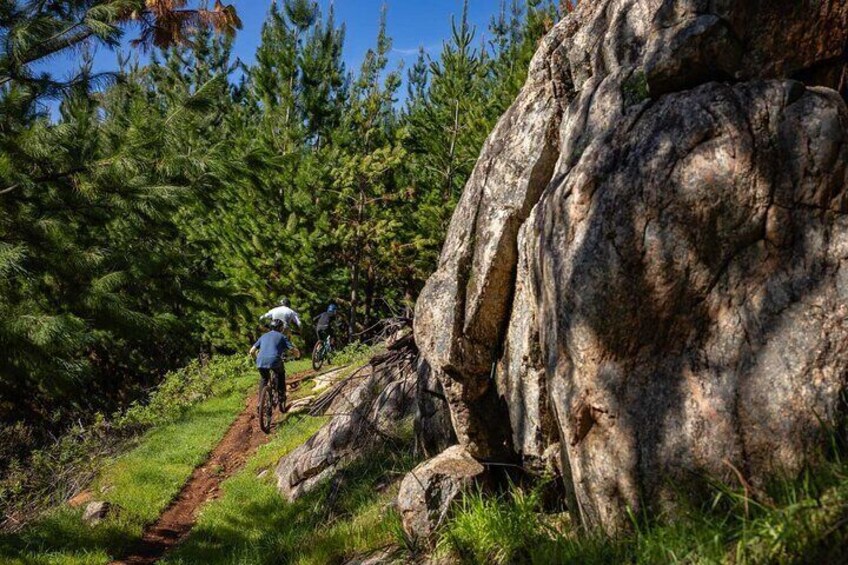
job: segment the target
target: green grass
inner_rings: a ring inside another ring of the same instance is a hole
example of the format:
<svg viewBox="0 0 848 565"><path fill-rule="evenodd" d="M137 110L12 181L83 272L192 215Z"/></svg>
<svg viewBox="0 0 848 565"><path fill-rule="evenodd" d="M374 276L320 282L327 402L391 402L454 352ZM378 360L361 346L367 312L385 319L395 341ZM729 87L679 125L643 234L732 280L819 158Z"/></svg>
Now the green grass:
<svg viewBox="0 0 848 565"><path fill-rule="evenodd" d="M291 377L299 373L308 371L312 369L311 358L305 357L299 360L286 363L286 368L287 376Z"/></svg>
<svg viewBox="0 0 848 565"><path fill-rule="evenodd" d="M594 564L617 563L844 563L848 538L848 463L833 454L826 463L792 479L778 481L754 497L717 484L708 504L688 505L682 500L674 517L632 518L633 532L613 540L577 529L568 513L549 515L543 509L541 488L524 490L515 487L498 496L477 491L466 495L440 534L436 555L467 563L565 563ZM204 508L190 537L164 562L171 565L292 563L305 565L334 563L375 550L404 544L398 516L392 507L399 480L416 462L402 440L345 468L340 482L324 485L292 504L280 498L272 470L281 457L303 443L327 420L300 415L287 416L267 445L259 449L241 472L222 483L222 497ZM158 399L156 420L164 422L145 434L135 449L110 462L93 487L102 497L120 505L124 511L93 529L81 523L79 511L60 507L20 534L0 536L0 564L72 564L105 563L139 538L144 525L154 520L216 443L243 406L245 394L256 385L256 372L242 361L227 360L216 369L236 372L214 395L186 409L181 400L172 408L166 398ZM288 365L289 375L305 370L308 359ZM291 398L308 396L314 384L306 382ZM401 439L408 440L412 429L404 428Z"/></svg>
<svg viewBox="0 0 848 565"><path fill-rule="evenodd" d="M255 384L252 376L240 377L241 386L226 396L211 399L196 407L186 419L158 428L148 434L137 448L111 465L98 480L95 490L106 493L104 499L117 505L135 521L141 524L153 522L176 495L198 465L206 459L209 453L219 442L235 418L244 408L245 393Z"/></svg>
<svg viewBox="0 0 848 565"><path fill-rule="evenodd" d="M108 562L110 557L118 556L141 537L144 526L154 521L178 493L196 467L203 462L244 407L246 395L258 384L256 371L241 359L223 358L212 363L218 371L226 371L229 378L222 378L214 384L211 397L192 406L179 406L179 416L156 426L141 437L133 449L107 463L92 487L96 497L117 504L121 510L116 516L95 527L89 527L81 521L81 511L65 507L57 508L19 533L0 536L0 563L33 563L80 564ZM302 361L286 365L290 375L303 370ZM170 402L162 394L155 404L157 412L168 413L160 407ZM157 416L158 422L168 420Z"/></svg>
<svg viewBox="0 0 848 565"><path fill-rule="evenodd" d="M397 543L400 520L391 506L397 492L397 481L415 464L411 454L402 450L386 450L352 465L345 470L336 496L331 496L332 486L326 484L293 503L283 500L274 483L273 472L259 480L258 474L273 467L282 456L302 443L323 424L323 420L294 415L281 427L270 444L260 450L243 471L222 484L223 496L205 508L189 539L166 560L168 565L213 564L316 564L338 563L352 556ZM381 493L376 490L377 485L388 485Z"/></svg>
<svg viewBox="0 0 848 565"><path fill-rule="evenodd" d="M557 545L562 542L561 527L569 522L564 516L547 516L540 512L541 500L541 490L537 489L526 492L516 487L500 497L488 496L478 490L464 497L441 537L438 550L442 554L453 554L468 562L512 563L520 558L526 562L544 563L556 553Z"/></svg>
<svg viewBox="0 0 848 565"><path fill-rule="evenodd" d="M586 564L624 563L717 563L737 564L844 563L848 555L848 465L837 459L790 480L777 481L756 499L723 486L714 485L715 495L707 505L688 505L683 501L673 517L660 517L650 520L633 517L633 532L614 540L595 534L588 534L574 527L566 516L544 514L537 491L526 492L516 488L499 496L485 495L480 492L469 493L441 533L438 548L440 554L465 563L563 563Z"/></svg>
<svg viewBox="0 0 848 565"><path fill-rule="evenodd" d="M369 346L363 343L355 342L334 353L332 358L333 364L337 366L355 364L362 364L366 362L372 357L386 350L383 345L373 346Z"/></svg>

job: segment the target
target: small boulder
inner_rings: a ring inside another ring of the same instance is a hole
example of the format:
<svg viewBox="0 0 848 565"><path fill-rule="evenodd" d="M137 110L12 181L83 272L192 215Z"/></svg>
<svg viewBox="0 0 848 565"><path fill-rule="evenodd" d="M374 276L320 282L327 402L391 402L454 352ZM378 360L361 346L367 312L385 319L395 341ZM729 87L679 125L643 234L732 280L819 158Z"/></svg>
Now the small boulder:
<svg viewBox="0 0 848 565"><path fill-rule="evenodd" d="M446 519L454 500L473 485L476 479L484 473L484 467L461 446L452 446L434 458L423 463L406 475L401 484L397 504L402 520L404 531L414 540L430 540L437 529Z"/></svg>
<svg viewBox="0 0 848 565"><path fill-rule="evenodd" d="M110 515L113 514L116 508L113 504L105 501L92 501L86 507L83 516L83 521L89 525L94 526L100 523Z"/></svg>
<svg viewBox="0 0 848 565"><path fill-rule="evenodd" d="M298 414L307 411L311 408L312 404L316 397L313 395L295 401L290 404L287 408L287 413L290 415Z"/></svg>

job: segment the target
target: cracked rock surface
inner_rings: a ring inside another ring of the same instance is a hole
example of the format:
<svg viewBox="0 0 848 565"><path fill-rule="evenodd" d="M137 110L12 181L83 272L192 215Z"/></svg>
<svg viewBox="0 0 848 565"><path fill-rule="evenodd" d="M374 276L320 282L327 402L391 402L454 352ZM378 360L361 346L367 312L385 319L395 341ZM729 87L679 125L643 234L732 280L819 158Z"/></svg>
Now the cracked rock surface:
<svg viewBox="0 0 848 565"><path fill-rule="evenodd" d="M452 446L437 456L421 464L405 476L400 486L397 502L397 507L400 514L404 530L413 540L432 541L433 535L446 520L456 499L473 487L475 480L485 472L484 467L460 446Z"/></svg>
<svg viewBox="0 0 848 565"><path fill-rule="evenodd" d="M776 473L796 472L820 451L823 424L833 423L846 409L840 402L848 375L848 108L836 88L844 87L848 2L823 0L805 11L791 1L604 0L585 3L548 33L532 64L527 85L489 138L456 211L438 268L418 300L415 333L419 348L442 385L459 443L476 459L520 459L529 470L557 467L563 476L569 502L586 525L614 532L628 526L627 511L672 509L682 489L697 494L705 476L730 480L737 472L755 485Z"/></svg>

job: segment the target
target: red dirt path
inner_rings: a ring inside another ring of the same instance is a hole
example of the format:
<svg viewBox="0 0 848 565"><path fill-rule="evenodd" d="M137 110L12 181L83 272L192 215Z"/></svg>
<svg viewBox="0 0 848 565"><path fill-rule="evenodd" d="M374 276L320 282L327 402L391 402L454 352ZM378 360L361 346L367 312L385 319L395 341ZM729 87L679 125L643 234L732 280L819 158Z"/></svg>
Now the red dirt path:
<svg viewBox="0 0 848 565"><path fill-rule="evenodd" d="M147 528L140 543L131 550L130 554L112 562L111 565L149 565L161 559L167 552L185 539L195 524L198 511L203 505L219 496L221 483L242 469L248 458L271 438L260 430L257 415L258 395L251 395L245 408L210 455L209 459L202 465L196 468L178 496L153 525ZM315 374L311 372L295 375L288 381L294 384Z"/></svg>

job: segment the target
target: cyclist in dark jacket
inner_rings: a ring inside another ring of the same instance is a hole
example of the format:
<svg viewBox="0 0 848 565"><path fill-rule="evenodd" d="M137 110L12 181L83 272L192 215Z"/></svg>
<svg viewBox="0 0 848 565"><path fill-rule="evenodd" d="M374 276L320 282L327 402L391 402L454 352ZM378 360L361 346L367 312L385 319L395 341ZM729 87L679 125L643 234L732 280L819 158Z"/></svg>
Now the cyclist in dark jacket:
<svg viewBox="0 0 848 565"><path fill-rule="evenodd" d="M336 304L331 304L326 311L317 317L315 326L318 340L322 342L332 333L331 329L334 320L338 314Z"/></svg>

